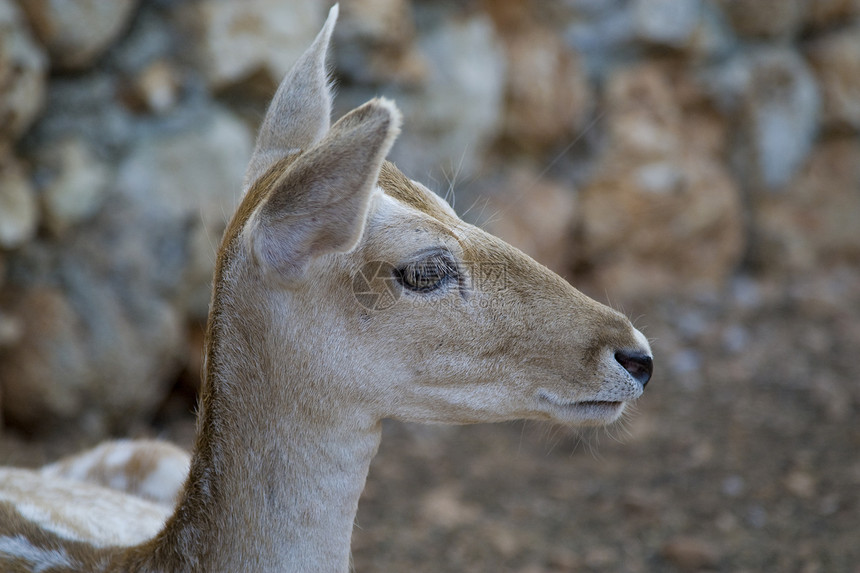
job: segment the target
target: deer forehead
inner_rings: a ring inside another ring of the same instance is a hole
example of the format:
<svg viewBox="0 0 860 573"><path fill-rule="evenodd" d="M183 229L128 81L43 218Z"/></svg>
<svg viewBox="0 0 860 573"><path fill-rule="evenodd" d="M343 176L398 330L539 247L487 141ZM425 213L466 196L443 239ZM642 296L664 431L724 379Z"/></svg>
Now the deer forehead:
<svg viewBox="0 0 860 573"><path fill-rule="evenodd" d="M386 161L383 165L378 180L379 185L386 194L411 207L437 220L456 226L463 223L447 202L421 184L408 178L391 163Z"/></svg>
<svg viewBox="0 0 860 573"><path fill-rule="evenodd" d="M385 162L381 170L376 191L372 197L371 206L362 240L357 250L364 259L379 259L394 263L399 258L431 247L446 248L458 256L462 256L464 243L468 234L467 226L443 199L422 185L407 178L390 163Z"/></svg>
<svg viewBox="0 0 860 573"><path fill-rule="evenodd" d="M463 257L463 245L468 233L462 223L456 224L454 219L440 220L424 211L402 202L380 188L371 196L371 203L362 238L349 258L355 263L363 264L369 261L383 261L394 265L416 258L420 258L422 253L437 249L446 249L459 259Z"/></svg>
<svg viewBox="0 0 860 573"><path fill-rule="evenodd" d="M379 249L389 248L393 245L399 245L400 249L412 245L416 248L434 243L438 246L447 248L468 263L499 263L512 268L524 266L533 269L541 266L521 252L496 237L463 221L446 201L420 183L407 178L391 162L384 162L378 181L379 189L385 194L377 206L375 226L380 228L382 237L376 237ZM398 234L394 241L391 234ZM375 238L366 236L373 243Z"/></svg>

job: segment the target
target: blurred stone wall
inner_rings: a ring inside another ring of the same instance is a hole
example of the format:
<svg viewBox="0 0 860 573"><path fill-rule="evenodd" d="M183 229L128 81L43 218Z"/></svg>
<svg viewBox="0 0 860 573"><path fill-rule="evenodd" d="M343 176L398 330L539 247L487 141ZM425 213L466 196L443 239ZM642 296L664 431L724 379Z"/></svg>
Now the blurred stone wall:
<svg viewBox="0 0 860 573"><path fill-rule="evenodd" d="M718 293L738 273L778 280L856 272L860 262L860 0L593 0L523 1L343 0L332 60L338 87L337 115L379 93L395 98L406 122L391 157L405 172L450 198L460 212L534 255L593 294L624 303ZM180 372L197 368L215 246L235 204L257 124L278 81L317 32L330 4L322 0L65 0L0 0L0 401L6 423L30 432L121 433L154 414Z"/></svg>

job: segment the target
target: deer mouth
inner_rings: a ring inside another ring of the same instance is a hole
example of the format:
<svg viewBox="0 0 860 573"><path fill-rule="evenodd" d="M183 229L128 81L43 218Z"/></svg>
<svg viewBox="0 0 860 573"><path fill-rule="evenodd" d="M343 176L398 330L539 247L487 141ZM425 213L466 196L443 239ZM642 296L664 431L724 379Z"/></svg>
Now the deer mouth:
<svg viewBox="0 0 860 573"><path fill-rule="evenodd" d="M567 401L547 391L539 391L538 400L544 410L554 417L566 422L591 424L609 423L618 418L624 410L625 401L593 400L587 400Z"/></svg>

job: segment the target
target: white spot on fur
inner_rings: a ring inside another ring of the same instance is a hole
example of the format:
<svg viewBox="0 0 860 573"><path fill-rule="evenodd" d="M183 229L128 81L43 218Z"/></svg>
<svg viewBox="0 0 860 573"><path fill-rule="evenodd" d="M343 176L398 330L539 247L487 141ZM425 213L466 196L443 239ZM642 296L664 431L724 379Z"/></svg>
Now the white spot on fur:
<svg viewBox="0 0 860 573"><path fill-rule="evenodd" d="M135 451L129 442L122 441L118 441L113 443L105 458L105 465L113 467L122 466L128 463Z"/></svg>
<svg viewBox="0 0 860 573"><path fill-rule="evenodd" d="M129 479L125 474L121 473L117 473L111 476L110 475L108 486L113 489L121 491L125 491L128 490L129 483Z"/></svg>
<svg viewBox="0 0 860 573"><path fill-rule="evenodd" d="M29 503L25 502L14 502L14 500L7 499L4 501L13 501L15 508L21 516L28 520L38 524L50 524L44 528L63 538L73 540L80 540L77 532L64 526L58 522L51 523L52 517L50 509Z"/></svg>
<svg viewBox="0 0 860 573"><path fill-rule="evenodd" d="M0 537L0 554L16 559L26 561L33 573L38 573L58 567L71 567L75 566L68 556L64 549L46 549L34 546L24 537L19 535L14 537Z"/></svg>
<svg viewBox="0 0 860 573"><path fill-rule="evenodd" d="M166 442L151 440L119 440L103 443L90 450L67 457L40 469L42 476L87 482L138 496L172 508L181 491L188 474L190 455L176 446Z"/></svg>
<svg viewBox="0 0 860 573"><path fill-rule="evenodd" d="M164 504L173 505L189 473L189 462L187 458L173 457L164 457L159 461L157 466L141 483L139 487L139 494Z"/></svg>
<svg viewBox="0 0 860 573"><path fill-rule="evenodd" d="M61 460L55 463L43 467L40 471L44 476L53 477L64 477L71 479L84 480L88 478L89 473L94 466L100 463L103 453L100 449L94 449L79 455L73 458Z"/></svg>
<svg viewBox="0 0 860 573"><path fill-rule="evenodd" d="M0 468L0 501L9 501L23 517L65 539L87 542L99 547L134 545L148 540L160 531L171 512L168 508L139 498L87 483L43 476L33 471L10 468Z"/></svg>

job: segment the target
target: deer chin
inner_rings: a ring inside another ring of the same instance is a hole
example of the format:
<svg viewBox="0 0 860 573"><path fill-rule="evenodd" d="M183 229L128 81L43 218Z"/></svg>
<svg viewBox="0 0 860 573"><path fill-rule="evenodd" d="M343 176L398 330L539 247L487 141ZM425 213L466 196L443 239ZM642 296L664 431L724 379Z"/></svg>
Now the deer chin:
<svg viewBox="0 0 860 573"><path fill-rule="evenodd" d="M618 400L566 400L547 390L540 390L537 395L537 401L541 412L550 416L553 421L571 425L584 426L598 426L612 423L620 417L626 406L626 401Z"/></svg>

